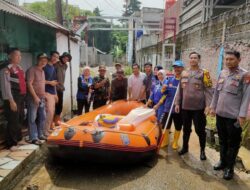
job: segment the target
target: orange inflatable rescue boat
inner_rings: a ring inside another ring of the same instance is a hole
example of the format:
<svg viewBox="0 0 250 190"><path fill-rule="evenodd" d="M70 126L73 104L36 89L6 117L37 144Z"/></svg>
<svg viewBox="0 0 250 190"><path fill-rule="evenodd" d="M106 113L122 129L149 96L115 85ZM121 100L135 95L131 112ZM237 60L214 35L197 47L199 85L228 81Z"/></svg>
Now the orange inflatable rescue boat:
<svg viewBox="0 0 250 190"><path fill-rule="evenodd" d="M73 118L66 123L61 123L61 125L54 130L48 138L47 143L50 154L54 157L65 158L78 158L96 161L99 162L136 162L153 157L156 153L161 131L157 124L154 109L143 108L143 104L133 101L117 101L111 104L106 105L86 114L79 116Z"/></svg>

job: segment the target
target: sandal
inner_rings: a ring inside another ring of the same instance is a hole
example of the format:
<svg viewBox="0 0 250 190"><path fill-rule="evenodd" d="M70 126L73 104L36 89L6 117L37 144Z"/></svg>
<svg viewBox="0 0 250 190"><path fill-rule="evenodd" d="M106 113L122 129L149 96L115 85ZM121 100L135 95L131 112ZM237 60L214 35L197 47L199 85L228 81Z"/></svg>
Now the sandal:
<svg viewBox="0 0 250 190"><path fill-rule="evenodd" d="M32 140L32 142L30 143L37 145L42 145L42 142L39 140Z"/></svg>

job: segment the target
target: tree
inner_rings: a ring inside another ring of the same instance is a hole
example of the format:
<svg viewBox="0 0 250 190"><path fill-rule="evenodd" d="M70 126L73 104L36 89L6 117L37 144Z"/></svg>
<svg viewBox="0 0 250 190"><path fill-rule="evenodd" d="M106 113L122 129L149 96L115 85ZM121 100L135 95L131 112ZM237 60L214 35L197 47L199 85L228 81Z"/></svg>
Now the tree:
<svg viewBox="0 0 250 190"><path fill-rule="evenodd" d="M88 34L88 42L89 46L93 46L107 53L110 53L112 47L111 40L111 31L89 31ZM101 12L99 8L97 7L93 10L93 14L96 16L101 16ZM94 19L91 21L95 22L102 23L107 23L107 21L103 19ZM98 24L98 27L107 27L107 25L103 24L105 25Z"/></svg>
<svg viewBox="0 0 250 190"><path fill-rule="evenodd" d="M24 3L23 7L26 9L36 13L45 17L50 20L56 21L55 1L56 0L48 0L45 2L38 2L28 3ZM63 18L66 20L71 20L75 17L73 16L83 16L92 15L94 14L90 11L81 9L77 6L71 5L69 3L68 8L68 15L66 15L66 5L64 1L63 2Z"/></svg>
<svg viewBox="0 0 250 190"><path fill-rule="evenodd" d="M130 16L136 11L140 11L141 3L139 0L130 0L130 3L125 11L124 16Z"/></svg>

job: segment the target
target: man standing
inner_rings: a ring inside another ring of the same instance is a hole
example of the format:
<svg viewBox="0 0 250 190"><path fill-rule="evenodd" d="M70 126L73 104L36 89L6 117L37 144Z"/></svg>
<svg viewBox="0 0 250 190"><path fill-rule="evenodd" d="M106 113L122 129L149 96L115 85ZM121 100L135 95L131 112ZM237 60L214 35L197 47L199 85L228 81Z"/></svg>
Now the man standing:
<svg viewBox="0 0 250 190"><path fill-rule="evenodd" d="M17 150L17 146L22 139L21 130L22 117L23 109L22 111L24 99L26 92L25 74L20 65L21 59L21 51L17 48L12 48L8 53L8 57L9 59L5 65L5 66L0 72L0 76L1 82L0 80L1 87L2 97L4 101L4 110L5 116L8 122L7 127L6 135L7 147L12 151Z"/></svg>
<svg viewBox="0 0 250 190"><path fill-rule="evenodd" d="M109 79L105 77L106 72L106 68L104 65L100 65L99 68L99 76L94 77L93 81L94 95L93 105L93 109L96 109L106 104L110 97L110 83Z"/></svg>
<svg viewBox="0 0 250 190"><path fill-rule="evenodd" d="M57 101L55 111L55 115L54 122L55 120L55 125L59 125L60 118L63 107L63 92L65 91L65 87L64 85L66 72L68 65L69 62L71 61L72 57L69 53L65 52L60 56L60 61L58 62L54 65L57 75L57 81L58 83L56 87L57 89L58 103Z"/></svg>
<svg viewBox="0 0 250 190"><path fill-rule="evenodd" d="M28 94L28 98L27 102L28 106L28 117L29 133L29 137L30 141L34 144L38 145L42 144L40 140L46 140L46 138L43 133L44 133L45 121L46 117L45 106L45 75L43 69L46 65L48 62L48 58L46 54L42 53L37 56L37 63L36 65L31 67L27 72L27 76Z"/></svg>
<svg viewBox="0 0 250 190"><path fill-rule="evenodd" d="M181 74L184 68L184 65L182 61L179 60L174 62L173 66L174 70L174 77L170 77L167 81L166 79L163 85L162 91L164 95L159 103L159 104L163 103L165 98L164 108L163 115L162 113L161 120L161 124L164 128L168 117L171 113L170 119L168 125L167 123L167 128L165 136L163 145L168 145L169 133L172 123L173 120L174 122L175 129L174 136L172 147L174 150L178 149L178 142L182 127L183 124L182 119L181 113L175 113L174 108L170 114L171 105L173 104L174 98L180 82Z"/></svg>
<svg viewBox="0 0 250 190"><path fill-rule="evenodd" d="M44 69L46 84L45 88L46 94L46 116L45 129L44 133L47 137L48 136L53 127L52 124L55 112L55 105L58 100L57 94L56 91L56 85L58 84L57 80L56 73L54 66L59 60L59 53L56 51L52 51L50 54L50 60L46 66L45 65Z"/></svg>
<svg viewBox="0 0 250 190"><path fill-rule="evenodd" d="M145 90L143 88L143 80L144 80L146 76L145 74L140 72L140 68L138 64L133 64L132 67L133 73L128 79L128 90L129 100L144 101L144 103L146 103L145 100L146 96L145 94Z"/></svg>
<svg viewBox="0 0 250 190"><path fill-rule="evenodd" d="M143 82L143 88L145 89L143 89L146 93L146 100L148 100L150 96L150 95L158 81L157 80L154 75L152 71L152 64L149 62L148 62L144 64L144 68L146 75L146 76Z"/></svg>
<svg viewBox="0 0 250 190"><path fill-rule="evenodd" d="M195 128L195 130L199 138L200 146L201 150L200 151L200 160L206 160L205 150L206 140L206 134L205 130L206 122L206 117L205 112L207 115L212 97L212 82L210 78L209 72L206 70L200 69L199 65L201 56L196 52L191 52L189 56L190 69L182 72L181 82L179 90L177 95L175 109L176 113L180 113L180 106L182 107L183 129L183 145L179 155L182 155L188 152L188 144L191 132L192 122L193 121Z"/></svg>
<svg viewBox="0 0 250 190"><path fill-rule="evenodd" d="M111 101L122 100L127 100L127 91L128 81L126 77L124 75L124 71L122 70L118 70L117 73L116 78L112 80L111 87Z"/></svg>
<svg viewBox="0 0 250 190"><path fill-rule="evenodd" d="M240 147L242 128L244 124L247 114L248 107L250 99L250 77L248 73L239 67L239 64L241 60L239 52L235 51L227 51L225 57L225 63L227 68L221 71L216 87L213 98L210 108L211 108L210 112L212 115L216 115L216 126L218 131L220 146L220 159L219 163L214 166L214 170L221 170L225 168L223 178L229 180L233 178L234 172L234 166L237 155Z"/></svg>
<svg viewBox="0 0 250 190"><path fill-rule="evenodd" d="M116 72L112 74L112 80L116 78L117 74L117 72L121 70L122 69L122 65L120 63L116 63L115 66Z"/></svg>

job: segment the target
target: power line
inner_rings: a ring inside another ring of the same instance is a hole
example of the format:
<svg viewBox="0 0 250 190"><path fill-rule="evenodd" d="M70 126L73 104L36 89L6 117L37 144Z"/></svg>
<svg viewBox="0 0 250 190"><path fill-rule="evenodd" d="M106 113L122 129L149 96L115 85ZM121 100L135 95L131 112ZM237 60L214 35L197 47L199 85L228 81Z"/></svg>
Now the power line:
<svg viewBox="0 0 250 190"><path fill-rule="evenodd" d="M94 9L96 8L92 5L92 4L87 1L89 0L85 0L86 5L87 4Z"/></svg>
<svg viewBox="0 0 250 190"><path fill-rule="evenodd" d="M105 0L104 0L111 8L117 12L122 13L122 12L118 10L114 7L113 6L109 1Z"/></svg>
<svg viewBox="0 0 250 190"><path fill-rule="evenodd" d="M111 0L107 0L111 2L110 3L114 4L116 9L119 10L119 7L118 9L119 5L118 5L114 2ZM123 12L122 10L121 12Z"/></svg>

